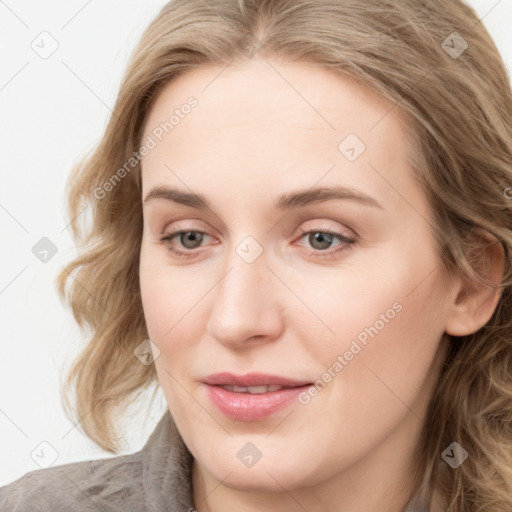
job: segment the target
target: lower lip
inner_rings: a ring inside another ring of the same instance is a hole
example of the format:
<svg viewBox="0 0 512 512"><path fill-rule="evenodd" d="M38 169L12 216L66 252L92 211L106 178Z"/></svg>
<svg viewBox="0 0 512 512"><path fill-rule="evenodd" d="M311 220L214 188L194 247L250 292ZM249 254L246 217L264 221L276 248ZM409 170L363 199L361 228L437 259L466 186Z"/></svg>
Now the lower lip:
<svg viewBox="0 0 512 512"><path fill-rule="evenodd" d="M244 421L253 421L265 418L290 404L292 399L312 385L307 385L298 387L290 388L260 394L238 393L226 390L218 386L206 385L209 398L218 409L224 414L234 419Z"/></svg>

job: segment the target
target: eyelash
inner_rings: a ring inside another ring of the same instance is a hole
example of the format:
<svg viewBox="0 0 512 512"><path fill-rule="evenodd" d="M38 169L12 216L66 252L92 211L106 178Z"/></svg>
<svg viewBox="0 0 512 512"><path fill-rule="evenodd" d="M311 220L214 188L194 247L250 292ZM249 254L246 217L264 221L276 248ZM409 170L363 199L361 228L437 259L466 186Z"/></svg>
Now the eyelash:
<svg viewBox="0 0 512 512"><path fill-rule="evenodd" d="M330 258L334 257L339 253L352 249L352 245L357 241L337 232L326 229L317 229L315 230L305 230L300 233L299 239L303 238L306 235L316 233L320 233L330 235L339 239L343 244L335 250L328 250L324 251L316 250L312 250L308 252L308 256L312 256L320 258ZM195 250L181 251L169 245L168 247L168 251L181 258L191 258L196 256L197 251ZM176 236L185 233L193 232L207 235L208 234L198 230L182 230L167 234L160 239L161 242L166 242L171 240Z"/></svg>

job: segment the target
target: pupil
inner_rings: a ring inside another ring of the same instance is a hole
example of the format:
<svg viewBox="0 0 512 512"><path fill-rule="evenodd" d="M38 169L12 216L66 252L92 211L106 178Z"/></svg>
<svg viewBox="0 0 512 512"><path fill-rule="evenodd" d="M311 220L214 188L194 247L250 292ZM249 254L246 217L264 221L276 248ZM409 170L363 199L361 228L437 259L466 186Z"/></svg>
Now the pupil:
<svg viewBox="0 0 512 512"><path fill-rule="evenodd" d="M193 243L198 241L198 239L200 243L202 235L197 232L192 231L185 233L185 243L183 243L184 246L188 248L193 248L195 247L190 247L186 244L191 241L193 246L194 245Z"/></svg>
<svg viewBox="0 0 512 512"><path fill-rule="evenodd" d="M325 233L317 232L313 234L313 238L315 242L319 242L322 246L321 248L327 248L330 244L331 240L331 235Z"/></svg>
<svg viewBox="0 0 512 512"><path fill-rule="evenodd" d="M328 234L320 232L312 233L314 243L312 243L313 247L315 243L319 243L321 248L325 249L330 245L332 236ZM195 241L200 243L202 236L200 233L193 231L189 232L185 233L185 243L183 245L188 248L192 248L187 245L191 241L193 246ZM311 242L311 234L310 236L310 244Z"/></svg>

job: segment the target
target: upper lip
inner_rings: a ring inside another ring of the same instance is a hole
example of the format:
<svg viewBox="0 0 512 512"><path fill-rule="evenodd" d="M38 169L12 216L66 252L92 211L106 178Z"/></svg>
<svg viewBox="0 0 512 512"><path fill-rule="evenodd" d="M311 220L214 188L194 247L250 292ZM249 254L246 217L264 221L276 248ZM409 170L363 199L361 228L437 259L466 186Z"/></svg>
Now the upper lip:
<svg viewBox="0 0 512 512"><path fill-rule="evenodd" d="M209 385L232 385L242 387L272 385L277 385L285 387L296 387L311 384L311 381L293 379L275 375L256 373L250 373L243 375L235 375L228 372L224 372L220 373L212 374L203 379L203 382Z"/></svg>

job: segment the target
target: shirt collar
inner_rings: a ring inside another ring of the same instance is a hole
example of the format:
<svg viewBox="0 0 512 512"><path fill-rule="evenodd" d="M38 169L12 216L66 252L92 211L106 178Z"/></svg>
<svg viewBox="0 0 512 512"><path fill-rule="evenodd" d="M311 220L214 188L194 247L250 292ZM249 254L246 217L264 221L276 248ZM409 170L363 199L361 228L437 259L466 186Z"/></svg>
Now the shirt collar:
<svg viewBox="0 0 512 512"><path fill-rule="evenodd" d="M146 497L148 511L157 512L186 512L193 509L193 502L191 480L191 471L193 458L180 435L168 409L142 449L143 465L142 474L143 486Z"/></svg>

